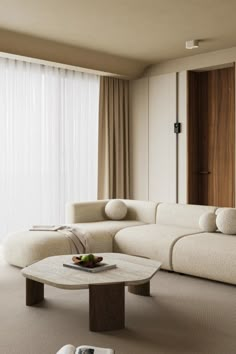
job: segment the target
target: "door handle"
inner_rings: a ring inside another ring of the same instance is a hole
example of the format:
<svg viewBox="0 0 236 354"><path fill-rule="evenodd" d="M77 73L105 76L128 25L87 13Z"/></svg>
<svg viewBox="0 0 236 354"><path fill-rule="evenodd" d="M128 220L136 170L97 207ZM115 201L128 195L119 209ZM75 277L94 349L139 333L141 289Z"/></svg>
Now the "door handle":
<svg viewBox="0 0 236 354"><path fill-rule="evenodd" d="M199 174L210 174L212 172L208 171L200 171Z"/></svg>

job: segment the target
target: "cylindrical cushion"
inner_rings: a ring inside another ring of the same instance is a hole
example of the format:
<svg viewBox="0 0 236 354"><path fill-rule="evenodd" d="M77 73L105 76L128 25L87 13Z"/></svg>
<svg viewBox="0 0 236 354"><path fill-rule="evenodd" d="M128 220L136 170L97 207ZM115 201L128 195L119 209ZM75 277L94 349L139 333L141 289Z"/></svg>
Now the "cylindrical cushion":
<svg viewBox="0 0 236 354"><path fill-rule="evenodd" d="M127 207L125 203L123 201L119 200L111 200L106 204L105 208L105 212L107 217L112 220L120 220L124 219L127 213Z"/></svg>
<svg viewBox="0 0 236 354"><path fill-rule="evenodd" d="M46 257L71 253L71 248L69 240L63 234L59 232L47 231L24 231L13 233L8 235L4 242L4 257L8 263L20 267L24 267L29 265Z"/></svg>
<svg viewBox="0 0 236 354"><path fill-rule="evenodd" d="M211 212L207 212L207 213L202 214L199 219L199 226L202 231L207 232L215 232L217 228L216 223L216 214Z"/></svg>
<svg viewBox="0 0 236 354"><path fill-rule="evenodd" d="M218 213L216 220L217 228L218 226L219 231L225 234L236 235L236 209L224 209Z"/></svg>

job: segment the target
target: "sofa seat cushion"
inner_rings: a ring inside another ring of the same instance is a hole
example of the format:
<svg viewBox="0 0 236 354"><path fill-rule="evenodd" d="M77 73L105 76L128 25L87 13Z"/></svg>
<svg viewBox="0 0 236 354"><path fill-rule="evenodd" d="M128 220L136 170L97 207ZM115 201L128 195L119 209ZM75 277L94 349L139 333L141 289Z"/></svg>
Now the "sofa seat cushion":
<svg viewBox="0 0 236 354"><path fill-rule="evenodd" d="M75 252L73 241L64 234L63 235L63 230L59 232L51 231L23 231L9 234L4 243L4 254L6 261L10 264L20 267L24 267L42 259L51 256L76 253ZM112 243L113 238L116 232L125 227L139 225L143 225L143 223L138 221L131 221L125 220L123 221L102 221L90 223L72 224L70 226L76 229L76 233L81 236L86 247L85 252L112 252L113 248Z"/></svg>
<svg viewBox="0 0 236 354"><path fill-rule="evenodd" d="M178 240L173 249L173 265L174 271L210 279L229 283L236 284L236 237L219 233L202 233L200 234L194 235Z"/></svg>
<svg viewBox="0 0 236 354"><path fill-rule="evenodd" d="M85 248L87 253L96 252L113 252L113 240L116 233L120 230L126 228L143 225L145 224L141 222L133 220L122 220L120 221L108 220L106 221L102 221L98 222L88 223L72 224L71 226L76 229L76 233L80 235L84 242Z"/></svg>
<svg viewBox="0 0 236 354"><path fill-rule="evenodd" d="M8 235L4 242L4 257L8 263L20 267L24 267L29 265L46 257L71 253L71 247L70 240L63 235L63 234L59 232L47 231L20 231Z"/></svg>
<svg viewBox="0 0 236 354"><path fill-rule="evenodd" d="M172 270L172 250L174 245L177 240L186 235L193 234L199 232L199 229L195 229L169 225L164 225L150 224L137 227L132 227L124 229L120 231L115 235L114 242L114 251L116 252L145 257L160 261L162 264L162 269Z"/></svg>

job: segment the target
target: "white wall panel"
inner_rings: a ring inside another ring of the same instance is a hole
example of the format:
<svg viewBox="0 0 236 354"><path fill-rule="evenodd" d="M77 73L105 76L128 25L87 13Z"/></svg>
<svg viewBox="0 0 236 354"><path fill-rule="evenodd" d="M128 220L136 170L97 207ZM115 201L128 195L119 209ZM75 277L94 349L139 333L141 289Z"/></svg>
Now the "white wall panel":
<svg viewBox="0 0 236 354"><path fill-rule="evenodd" d="M166 202L176 202L176 136L174 133L174 123L176 120L176 73L172 73L149 78L149 199L152 200Z"/></svg>
<svg viewBox="0 0 236 354"><path fill-rule="evenodd" d="M131 198L143 200L148 200L148 78L142 78L144 79L135 80L130 83L130 154L131 158L130 165L131 169L130 174L130 178Z"/></svg>
<svg viewBox="0 0 236 354"><path fill-rule="evenodd" d="M181 124L181 132L178 137L178 203L187 203L187 72L183 71L178 74L178 119Z"/></svg>

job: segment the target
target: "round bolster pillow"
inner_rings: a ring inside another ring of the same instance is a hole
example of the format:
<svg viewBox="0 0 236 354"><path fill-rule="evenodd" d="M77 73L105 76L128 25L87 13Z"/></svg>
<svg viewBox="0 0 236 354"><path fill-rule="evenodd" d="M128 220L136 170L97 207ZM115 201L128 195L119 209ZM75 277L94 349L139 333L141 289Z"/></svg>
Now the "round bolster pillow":
<svg viewBox="0 0 236 354"><path fill-rule="evenodd" d="M207 213L202 214L199 219L199 226L202 231L207 232L215 232L217 228L216 225L216 216L214 213L210 212L205 212Z"/></svg>
<svg viewBox="0 0 236 354"><path fill-rule="evenodd" d="M225 234L229 234L232 235L236 234L236 209L232 209L226 208L228 209L221 210L218 214L216 219L216 223L219 230L221 232Z"/></svg>
<svg viewBox="0 0 236 354"><path fill-rule="evenodd" d="M126 204L122 201L117 199L113 200L111 200L106 204L105 209L105 213L108 218L114 220L120 220L124 219L127 214L128 209L127 208Z"/></svg>

